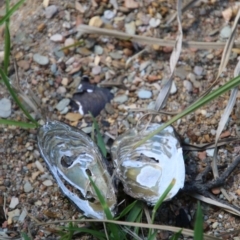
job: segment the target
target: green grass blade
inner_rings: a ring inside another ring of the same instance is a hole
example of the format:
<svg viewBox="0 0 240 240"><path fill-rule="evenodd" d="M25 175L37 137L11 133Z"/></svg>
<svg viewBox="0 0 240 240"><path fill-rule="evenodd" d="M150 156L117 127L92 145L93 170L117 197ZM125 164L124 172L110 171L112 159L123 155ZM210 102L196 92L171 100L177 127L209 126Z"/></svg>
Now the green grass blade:
<svg viewBox="0 0 240 240"><path fill-rule="evenodd" d="M91 184L93 187L97 195L98 199L99 200L102 207L108 220L113 220L113 217L111 212L107 204L107 203L104 198L100 191L90 176L89 175L89 179L91 183Z"/></svg>
<svg viewBox="0 0 240 240"><path fill-rule="evenodd" d="M176 181L176 179L173 179L170 183L166 190L164 192L155 205L152 212L152 220L151 218L152 223L154 222L156 213L159 207L160 207L164 200L167 196L171 190L174 186Z"/></svg>
<svg viewBox="0 0 240 240"><path fill-rule="evenodd" d="M64 230L76 233L86 233L90 234L98 239L105 240L105 234L102 232L95 230L94 230L87 228L71 227L73 228L65 227L61 227L61 229L65 229ZM66 232L65 233L66 235Z"/></svg>
<svg viewBox="0 0 240 240"><path fill-rule="evenodd" d="M120 216L113 218L116 220L117 220L128 214L134 207L138 201L139 200L137 200L133 202L127 206L126 207L119 215Z"/></svg>
<svg viewBox="0 0 240 240"><path fill-rule="evenodd" d="M7 19L5 23L5 27L4 42L4 71L7 76L9 63L10 55L10 49L11 47L9 25L10 19ZM9 0L6 0L6 15L9 10Z"/></svg>
<svg viewBox="0 0 240 240"><path fill-rule="evenodd" d="M155 220L155 216L158 209L160 207L164 200L167 196L173 187L176 181L176 179L173 179L170 183L166 190L164 191L162 195L157 202L154 207L152 213L151 223L153 224L154 220ZM149 229L148 237L149 239L152 234L153 232L153 229Z"/></svg>
<svg viewBox="0 0 240 240"><path fill-rule="evenodd" d="M142 202L138 201L136 203L129 213L126 219L127 222L135 222L138 218L139 214L141 214L143 210L143 206Z"/></svg>
<svg viewBox="0 0 240 240"><path fill-rule="evenodd" d="M21 237L25 240L31 240L31 239L25 232L21 232Z"/></svg>
<svg viewBox="0 0 240 240"><path fill-rule="evenodd" d="M181 118L196 110L226 92L233 88L238 86L240 83L240 76L237 77L232 79L222 86L208 94L208 95L198 100L193 104L188 107L180 113L172 118L167 122L160 126L160 127L153 131L141 140L136 143L133 147L133 148L137 148L138 147L158 133L162 131L162 130L176 121Z"/></svg>
<svg viewBox="0 0 240 240"><path fill-rule="evenodd" d="M95 130L96 128L97 136L97 144L101 151L104 157L108 156L107 155L107 152L106 147L101 134L99 128L99 127L96 120L91 113L89 114L91 115L93 122Z"/></svg>
<svg viewBox="0 0 240 240"><path fill-rule="evenodd" d="M198 202L197 211L195 223L194 228L194 240L203 240L203 217L201 207L199 201Z"/></svg>
<svg viewBox="0 0 240 240"><path fill-rule="evenodd" d="M156 240L157 231L155 230L148 238L148 240Z"/></svg>
<svg viewBox="0 0 240 240"><path fill-rule="evenodd" d="M7 76L8 72L8 68L10 60L10 50L11 46L10 37L9 25L7 22L5 28L5 32L4 49L4 71Z"/></svg>
<svg viewBox="0 0 240 240"><path fill-rule="evenodd" d="M31 128L35 128L37 127L36 124L24 122L11 120L5 119L0 119L0 124L9 125L17 126L18 127L30 129Z"/></svg>
<svg viewBox="0 0 240 240"><path fill-rule="evenodd" d="M141 221L143 212L143 203L141 201L137 201L136 203L129 213L126 219L126 222L135 222L137 223ZM138 235L139 235L139 231L140 229L139 227L135 227L134 229L134 233Z"/></svg>
<svg viewBox="0 0 240 240"><path fill-rule="evenodd" d="M2 69L0 69L0 74L3 80L3 81L12 97L16 103L28 118L30 120L38 126L38 123L36 121L25 108L21 102L18 98L17 95L9 82L9 81L6 75Z"/></svg>
<svg viewBox="0 0 240 240"><path fill-rule="evenodd" d="M182 232L182 229L180 230L171 237L170 240L178 240L179 239Z"/></svg>
<svg viewBox="0 0 240 240"><path fill-rule="evenodd" d="M98 201L99 200L102 207L108 220L113 220L113 217L111 212L107 204L107 203L104 198L100 191L90 176L89 175L89 179L98 197ZM110 230L115 240L120 240L120 233L121 233L120 229L117 225L113 224L107 224L108 228L108 230Z"/></svg>
<svg viewBox="0 0 240 240"><path fill-rule="evenodd" d="M6 16L3 16L0 20L0 25L4 24L6 21L7 20L12 16L12 13L13 15L15 11L23 4L25 0L21 0L13 6L5 15Z"/></svg>

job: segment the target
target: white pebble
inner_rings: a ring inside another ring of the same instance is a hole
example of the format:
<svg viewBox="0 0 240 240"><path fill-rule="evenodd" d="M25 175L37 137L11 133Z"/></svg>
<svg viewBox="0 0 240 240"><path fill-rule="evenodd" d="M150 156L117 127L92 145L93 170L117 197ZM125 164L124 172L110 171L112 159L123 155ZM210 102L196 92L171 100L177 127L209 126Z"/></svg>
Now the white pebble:
<svg viewBox="0 0 240 240"><path fill-rule="evenodd" d="M64 43L64 46L67 47L68 47L74 44L75 42L73 38L67 38ZM68 49L73 50L74 50L74 47L71 47Z"/></svg>
<svg viewBox="0 0 240 240"><path fill-rule="evenodd" d="M101 67L99 66L94 66L92 69L92 74L95 75L99 75L97 74L101 73Z"/></svg>
<svg viewBox="0 0 240 240"><path fill-rule="evenodd" d="M172 85L170 90L170 94L175 94L177 92L177 88L175 83L173 80Z"/></svg>
<svg viewBox="0 0 240 240"><path fill-rule="evenodd" d="M208 157L213 157L214 153L214 149L208 149L207 148L206 153Z"/></svg>
<svg viewBox="0 0 240 240"><path fill-rule="evenodd" d="M160 22L161 22L160 19L151 18L149 22L149 25L154 28L158 26L159 26Z"/></svg>
<svg viewBox="0 0 240 240"><path fill-rule="evenodd" d="M53 184L54 183L50 180L45 180L44 182L43 180L43 185L48 186L52 186Z"/></svg>
<svg viewBox="0 0 240 240"><path fill-rule="evenodd" d="M14 209L19 203L19 199L16 197L12 197L11 200L9 207L10 208Z"/></svg>
<svg viewBox="0 0 240 240"><path fill-rule="evenodd" d="M203 68L200 66L195 66L194 69L194 73L199 76L201 76L203 72Z"/></svg>
<svg viewBox="0 0 240 240"><path fill-rule="evenodd" d="M51 36L50 39L51 41L56 42L63 42L63 38L64 39L62 35L60 34L55 34Z"/></svg>
<svg viewBox="0 0 240 240"><path fill-rule="evenodd" d="M108 19L108 20L112 19L115 15L115 12L114 12L110 10L106 10L105 12L104 10L104 18Z"/></svg>
<svg viewBox="0 0 240 240"><path fill-rule="evenodd" d="M9 99L5 98L4 98L0 100L0 117L5 118L9 117L11 114L11 101Z"/></svg>
<svg viewBox="0 0 240 240"><path fill-rule="evenodd" d="M188 92L192 92L193 88L193 86L191 82L187 80L184 80L183 83L184 86Z"/></svg>
<svg viewBox="0 0 240 240"><path fill-rule="evenodd" d="M212 225L212 228L215 228L213 229L218 228L216 227L220 224L218 222L214 222Z"/></svg>
<svg viewBox="0 0 240 240"><path fill-rule="evenodd" d="M133 21L129 23L125 23L125 29L126 33L133 35L135 34L136 30L135 22Z"/></svg>
<svg viewBox="0 0 240 240"><path fill-rule="evenodd" d="M44 169L41 163L37 160L35 163L35 164L37 168L40 172L44 172Z"/></svg>

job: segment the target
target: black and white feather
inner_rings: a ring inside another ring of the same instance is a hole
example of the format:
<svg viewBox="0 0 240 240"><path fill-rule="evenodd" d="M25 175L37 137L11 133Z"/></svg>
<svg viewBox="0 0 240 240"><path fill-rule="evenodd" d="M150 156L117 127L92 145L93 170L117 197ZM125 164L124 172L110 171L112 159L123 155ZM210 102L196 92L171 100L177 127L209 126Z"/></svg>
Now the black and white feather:
<svg viewBox="0 0 240 240"><path fill-rule="evenodd" d="M113 99L113 95L108 88L102 88L90 83L88 78L87 76L83 76L80 84L77 89L76 93L74 93L72 98L70 102L70 105L73 111L77 111L82 115L86 114L90 112L92 113L95 118L100 113L102 109L104 109L105 105Z"/></svg>

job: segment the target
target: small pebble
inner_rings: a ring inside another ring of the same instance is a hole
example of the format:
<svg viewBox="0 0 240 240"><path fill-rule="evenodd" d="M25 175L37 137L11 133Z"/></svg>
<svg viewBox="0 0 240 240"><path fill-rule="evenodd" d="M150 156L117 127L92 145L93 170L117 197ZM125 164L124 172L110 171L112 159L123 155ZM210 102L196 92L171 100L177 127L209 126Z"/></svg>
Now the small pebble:
<svg viewBox="0 0 240 240"><path fill-rule="evenodd" d="M60 94L65 94L66 92L66 88L64 86L60 86L60 88L59 86L56 92Z"/></svg>
<svg viewBox="0 0 240 240"><path fill-rule="evenodd" d="M152 92L148 90L142 89L140 89L137 94L140 99L148 99L152 97Z"/></svg>
<svg viewBox="0 0 240 240"><path fill-rule="evenodd" d="M33 172L31 176L31 179L34 180L42 173L39 171L35 171L37 172Z"/></svg>
<svg viewBox="0 0 240 240"><path fill-rule="evenodd" d="M67 86L69 81L68 78L63 78L61 82L62 85Z"/></svg>
<svg viewBox="0 0 240 240"><path fill-rule="evenodd" d="M129 23L125 23L125 29L126 33L133 35L135 34L136 30L136 26L134 21L133 21Z"/></svg>
<svg viewBox="0 0 240 240"><path fill-rule="evenodd" d="M103 48L100 46L99 45L95 45L94 48L94 53L97 55L102 55L103 53Z"/></svg>
<svg viewBox="0 0 240 240"><path fill-rule="evenodd" d="M64 107L67 107L70 102L70 100L71 99L65 98L63 99L57 104L55 108L59 111L61 112L62 111L66 108Z"/></svg>
<svg viewBox="0 0 240 240"><path fill-rule="evenodd" d="M40 54L37 53L33 55L33 60L40 65L43 65L44 66L48 64L49 62L49 61L48 57L40 55Z"/></svg>
<svg viewBox="0 0 240 240"><path fill-rule="evenodd" d="M38 170L43 173L44 171L44 169L41 163L37 160L36 162L35 160L35 164Z"/></svg>
<svg viewBox="0 0 240 240"><path fill-rule="evenodd" d="M36 206L41 206L42 205L42 201L38 200L33 204Z"/></svg>
<svg viewBox="0 0 240 240"><path fill-rule="evenodd" d="M81 48L78 48L78 52L83 55L86 56L93 54L91 53L93 52L88 49L84 47Z"/></svg>
<svg viewBox="0 0 240 240"><path fill-rule="evenodd" d="M172 85L170 90L170 94L175 94L177 92L177 88L175 83L173 80Z"/></svg>
<svg viewBox="0 0 240 240"><path fill-rule="evenodd" d="M113 107L110 103L108 103L105 105L105 109L107 113L112 115L113 113L114 115L115 111Z"/></svg>
<svg viewBox="0 0 240 240"><path fill-rule="evenodd" d="M114 12L110 10L106 10L105 12L104 10L104 18L110 20L115 16L115 12Z"/></svg>
<svg viewBox="0 0 240 240"><path fill-rule="evenodd" d="M183 66L179 66L181 67L177 67L174 73L175 73L175 77L176 76L183 80L186 79L187 75L188 75L187 72Z"/></svg>
<svg viewBox="0 0 240 240"><path fill-rule="evenodd" d="M215 228L213 229L218 228L216 227L220 224L218 222L214 222L212 225L212 228Z"/></svg>
<svg viewBox="0 0 240 240"><path fill-rule="evenodd" d="M119 103L123 103L127 101L128 101L128 96L126 95L120 95L116 96L113 100L114 102Z"/></svg>
<svg viewBox="0 0 240 240"><path fill-rule="evenodd" d="M11 200L9 207L10 208L14 209L19 203L19 199L16 197L12 197Z"/></svg>
<svg viewBox="0 0 240 240"><path fill-rule="evenodd" d="M64 43L64 46L67 47L68 47L75 44L75 40L72 38L67 38ZM68 49L73 50L74 50L74 47L71 47Z"/></svg>
<svg viewBox="0 0 240 240"><path fill-rule="evenodd" d="M99 75L97 74L101 73L101 67L99 66L94 66L92 69L92 74L95 75Z"/></svg>
<svg viewBox="0 0 240 240"><path fill-rule="evenodd" d="M113 52L109 53L110 57L116 60L122 59L122 54L121 54L118 52Z"/></svg>
<svg viewBox="0 0 240 240"><path fill-rule="evenodd" d="M228 25L224 27L223 27L221 31L220 32L220 37L224 39L226 39L230 37L232 31L230 26Z"/></svg>
<svg viewBox="0 0 240 240"><path fill-rule="evenodd" d="M207 149L206 152L208 157L213 157L214 155L214 149Z"/></svg>
<svg viewBox="0 0 240 240"><path fill-rule="evenodd" d="M149 22L149 25L153 28L157 27L158 25L159 27L160 21L161 23L160 19L151 18Z"/></svg>
<svg viewBox="0 0 240 240"><path fill-rule="evenodd" d="M52 186L53 184L54 183L50 180L45 180L44 182L43 180L43 185L48 186Z"/></svg>
<svg viewBox="0 0 240 240"><path fill-rule="evenodd" d="M58 69L56 64L52 64L50 68L50 69L53 74L57 74L56 73Z"/></svg>
<svg viewBox="0 0 240 240"><path fill-rule="evenodd" d="M11 114L11 101L9 99L5 98L4 98L0 100L0 117L4 118L8 118Z"/></svg>
<svg viewBox="0 0 240 240"><path fill-rule="evenodd" d="M203 67L199 66L195 66L194 69L194 73L199 76L201 76L203 73Z"/></svg>
<svg viewBox="0 0 240 240"><path fill-rule="evenodd" d="M51 36L50 39L51 41L56 42L63 42L63 38L64 39L62 35L60 34L55 34Z"/></svg>
<svg viewBox="0 0 240 240"><path fill-rule="evenodd" d="M29 192L33 190L33 188L30 182L28 180L24 185L24 192L28 193Z"/></svg>
<svg viewBox="0 0 240 240"><path fill-rule="evenodd" d="M49 19L53 17L57 12L58 10L57 6L53 5L50 6L45 9L45 15L47 19Z"/></svg>
<svg viewBox="0 0 240 240"><path fill-rule="evenodd" d="M138 8L139 5L137 1L131 0L125 0L125 6L126 8L133 9Z"/></svg>
<svg viewBox="0 0 240 240"><path fill-rule="evenodd" d="M89 26L99 27L100 28L102 26L103 22L99 16L95 16L91 18L89 22Z"/></svg>
<svg viewBox="0 0 240 240"><path fill-rule="evenodd" d="M66 107L61 111L60 110L60 114L64 115L64 114L68 113L69 109L70 108Z"/></svg>
<svg viewBox="0 0 240 240"><path fill-rule="evenodd" d="M184 80L183 83L184 86L188 92L192 92L193 88L193 86L191 82L187 80Z"/></svg>
<svg viewBox="0 0 240 240"><path fill-rule="evenodd" d="M26 71L29 70L30 66L30 62L25 60L21 60L17 62L17 65L21 68Z"/></svg>
<svg viewBox="0 0 240 240"><path fill-rule="evenodd" d="M68 22L64 22L63 25L64 28L69 29L71 28L71 24Z"/></svg>
<svg viewBox="0 0 240 240"><path fill-rule="evenodd" d="M92 131L92 126L88 127L81 128L81 130L87 134L91 133Z"/></svg>
<svg viewBox="0 0 240 240"><path fill-rule="evenodd" d="M64 57L64 52L59 49L61 48L58 47L53 49L54 54L57 58L61 58Z"/></svg>

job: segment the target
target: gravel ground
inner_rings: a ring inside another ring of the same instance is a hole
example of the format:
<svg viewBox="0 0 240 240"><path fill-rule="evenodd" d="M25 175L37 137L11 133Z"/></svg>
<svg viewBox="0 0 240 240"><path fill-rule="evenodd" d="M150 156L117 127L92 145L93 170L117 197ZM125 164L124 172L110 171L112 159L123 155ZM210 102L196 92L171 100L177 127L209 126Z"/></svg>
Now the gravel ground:
<svg viewBox="0 0 240 240"><path fill-rule="evenodd" d="M91 26L102 27L139 35L170 40L175 40L177 33L177 22L173 21L168 28L162 27L175 11L175 1L125 0L107 0L75 1L45 0L46 8L38 1L27 1L11 19L12 57L16 59L22 91L30 89L40 100L39 107L51 120L56 119L77 127L87 132L91 132L92 122L90 117L70 112L66 98L71 98L80 82L83 75L89 76L91 83L110 85L114 98L97 117L102 133L107 133L115 137L136 125L139 119L144 115L144 111L134 111L134 109L152 109L161 87L169 71L169 59L172 48L153 45L137 57L126 67L125 62L143 49L145 45L94 34L82 34L76 30L76 26L83 23ZM29 231L34 239L57 239L56 235L52 234L52 228L36 227L34 223L56 220L76 219L82 215L60 192L56 183L39 154L36 138L37 130L25 130L10 126L0 126L0 151L2 155L0 162L0 222L4 230L13 231L12 236L20 231ZM192 48L183 49L175 72L174 83L164 111L175 112L183 109L194 101L214 80L221 58L222 50L200 50ZM204 0L184 13L182 21L185 40L209 42L224 41L230 36L229 27L234 21L226 22L222 15L222 11L234 6L234 1L226 1ZM176 130L186 143L196 144L213 142L220 117L228 100L229 92L173 125ZM238 229L239 218L216 207L202 203L206 232L215 236ZM176 225L176 217L182 208L191 218L189 227L191 227L196 208L196 200L188 196L179 195L171 201L164 204L156 220L161 224ZM0 88L0 117L25 121L24 117L5 89ZM203 170L212 154L211 150L186 153L189 159L188 164L199 172ZM240 167L229 178L225 186L235 205L239 206L240 188ZM240 151L238 144L233 143L219 149L219 164L230 164ZM219 79L218 86L232 78L239 52L236 50L231 54L229 64ZM222 139L238 135L237 127L238 116L234 110L222 135ZM85 40L83 45L69 49L59 50L64 46L69 46L79 40ZM16 87L16 76L12 61L9 78ZM164 114L155 117L155 122L164 122L172 117ZM224 235L224 239L240 239L237 233ZM168 239L170 235L166 232L161 232L158 239ZM3 42L3 28L0 28L0 43ZM225 198L215 189L214 194L221 199ZM0 57L4 45L0 44ZM236 41L240 40L237 32Z"/></svg>

